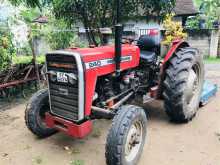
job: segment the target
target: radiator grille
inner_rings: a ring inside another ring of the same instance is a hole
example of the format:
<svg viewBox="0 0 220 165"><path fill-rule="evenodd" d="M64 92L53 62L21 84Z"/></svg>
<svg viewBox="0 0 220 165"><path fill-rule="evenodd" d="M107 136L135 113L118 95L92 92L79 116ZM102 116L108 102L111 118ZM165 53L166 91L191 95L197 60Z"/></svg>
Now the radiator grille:
<svg viewBox="0 0 220 165"><path fill-rule="evenodd" d="M56 81L54 82L50 80L49 76L48 76L50 100L50 104L51 112L56 115L70 120L78 120L79 118L79 94L78 79L76 80L76 84L74 85L70 84L69 82L65 83L58 82ZM48 72L53 71L55 72L73 73L78 77L78 72L77 65L75 57L70 55L56 54L49 54L46 56L47 66L47 70ZM64 66L73 66L70 68L64 68ZM67 93L63 93L62 91L67 91ZM51 63L55 64L57 65L51 65ZM58 66L60 65L61 67Z"/></svg>

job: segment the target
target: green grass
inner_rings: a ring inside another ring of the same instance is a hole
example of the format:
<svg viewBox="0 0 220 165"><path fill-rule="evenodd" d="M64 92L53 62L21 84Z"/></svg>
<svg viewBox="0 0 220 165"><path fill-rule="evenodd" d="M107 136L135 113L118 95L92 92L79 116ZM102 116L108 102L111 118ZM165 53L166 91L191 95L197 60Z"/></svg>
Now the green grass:
<svg viewBox="0 0 220 165"><path fill-rule="evenodd" d="M85 165L84 161L82 160L74 160L70 162L70 165Z"/></svg>
<svg viewBox="0 0 220 165"><path fill-rule="evenodd" d="M39 156L38 156L34 158L34 163L37 164L41 164L43 161L41 157Z"/></svg>
<svg viewBox="0 0 220 165"><path fill-rule="evenodd" d="M205 58L204 61L206 63L220 63L220 58L212 57L207 57L209 58Z"/></svg>
<svg viewBox="0 0 220 165"><path fill-rule="evenodd" d="M15 64L27 64L32 62L33 57L32 56L28 56L21 55L17 56L14 56L12 59L12 63ZM42 64L45 62L45 56L44 55L40 55L39 57L38 55L36 59L37 63Z"/></svg>

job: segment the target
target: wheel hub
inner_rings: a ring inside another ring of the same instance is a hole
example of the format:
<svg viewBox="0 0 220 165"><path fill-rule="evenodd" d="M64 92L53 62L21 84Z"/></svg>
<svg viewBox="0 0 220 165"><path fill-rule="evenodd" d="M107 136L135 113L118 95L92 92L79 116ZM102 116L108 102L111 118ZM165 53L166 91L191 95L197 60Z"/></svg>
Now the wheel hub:
<svg viewBox="0 0 220 165"><path fill-rule="evenodd" d="M187 85L185 93L186 93L186 98L187 104L191 104L190 103L196 95L198 87L199 81L198 77L196 73L192 68L189 73L187 84Z"/></svg>
<svg viewBox="0 0 220 165"><path fill-rule="evenodd" d="M128 162L132 161L136 156L137 155L141 145L143 138L142 140L143 127L140 121L136 121L131 127L128 133L127 140L126 138L125 151L125 157Z"/></svg>

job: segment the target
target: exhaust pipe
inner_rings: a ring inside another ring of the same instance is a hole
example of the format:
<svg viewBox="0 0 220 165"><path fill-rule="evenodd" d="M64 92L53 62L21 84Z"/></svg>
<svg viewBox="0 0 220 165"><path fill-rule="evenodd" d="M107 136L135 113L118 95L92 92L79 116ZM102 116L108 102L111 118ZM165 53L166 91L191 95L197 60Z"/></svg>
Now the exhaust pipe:
<svg viewBox="0 0 220 165"><path fill-rule="evenodd" d="M116 76L119 76L120 74L120 69L121 55L122 43L121 45L122 39L122 34L123 28L121 24L120 25L121 17L121 11L120 4L121 4L120 0L115 0L116 10L116 17L115 34L115 56L116 72Z"/></svg>
<svg viewBox="0 0 220 165"><path fill-rule="evenodd" d="M121 59L121 55L122 43L121 45L122 39L122 32L123 28L121 24L117 24L116 26L115 24L115 56L116 72L116 76L119 76L120 74L120 67Z"/></svg>

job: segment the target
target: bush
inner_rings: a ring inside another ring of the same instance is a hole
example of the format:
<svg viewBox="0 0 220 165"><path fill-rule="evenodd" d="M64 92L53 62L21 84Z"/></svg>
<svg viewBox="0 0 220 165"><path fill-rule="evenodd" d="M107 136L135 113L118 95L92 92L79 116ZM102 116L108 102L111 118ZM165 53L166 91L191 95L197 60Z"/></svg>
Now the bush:
<svg viewBox="0 0 220 165"><path fill-rule="evenodd" d="M22 55L18 56L14 56L12 59L12 63L15 64L28 64L32 62L33 58L33 56L27 56ZM44 64L45 62L45 56L43 55L39 55L41 56L37 56L36 59L37 63L40 64Z"/></svg>
<svg viewBox="0 0 220 165"><path fill-rule="evenodd" d="M173 14L168 14L165 18L164 23L163 21L163 25L166 31L165 32L165 38L163 42L164 45L170 45L174 40L179 39L185 39L187 36L187 34L183 32L183 28L180 22L176 22L172 20L173 16Z"/></svg>
<svg viewBox="0 0 220 165"><path fill-rule="evenodd" d="M200 20L199 16L191 16L193 17L189 17L186 22L186 28L189 29L199 29L199 20Z"/></svg>
<svg viewBox="0 0 220 165"><path fill-rule="evenodd" d="M47 40L53 50L61 49L65 49L72 46L75 47L85 47L88 45L80 40L75 31L76 29L71 27L71 26L66 23L65 20L61 19L56 19L51 16L50 19L50 23L45 26L44 27L44 36Z"/></svg>
<svg viewBox="0 0 220 165"><path fill-rule="evenodd" d="M56 20L53 18L51 18L51 20L50 24L48 24L46 28L47 30L45 32L45 36L49 43L51 48L54 49L64 49L70 46L73 41L73 39L75 35L73 31L68 31L66 30L71 28L66 24L67 23L63 20Z"/></svg>
<svg viewBox="0 0 220 165"><path fill-rule="evenodd" d="M13 45L11 41L11 36L5 32L0 32L0 71L7 69L9 67L10 67L12 56L16 55L15 54L15 50Z"/></svg>

